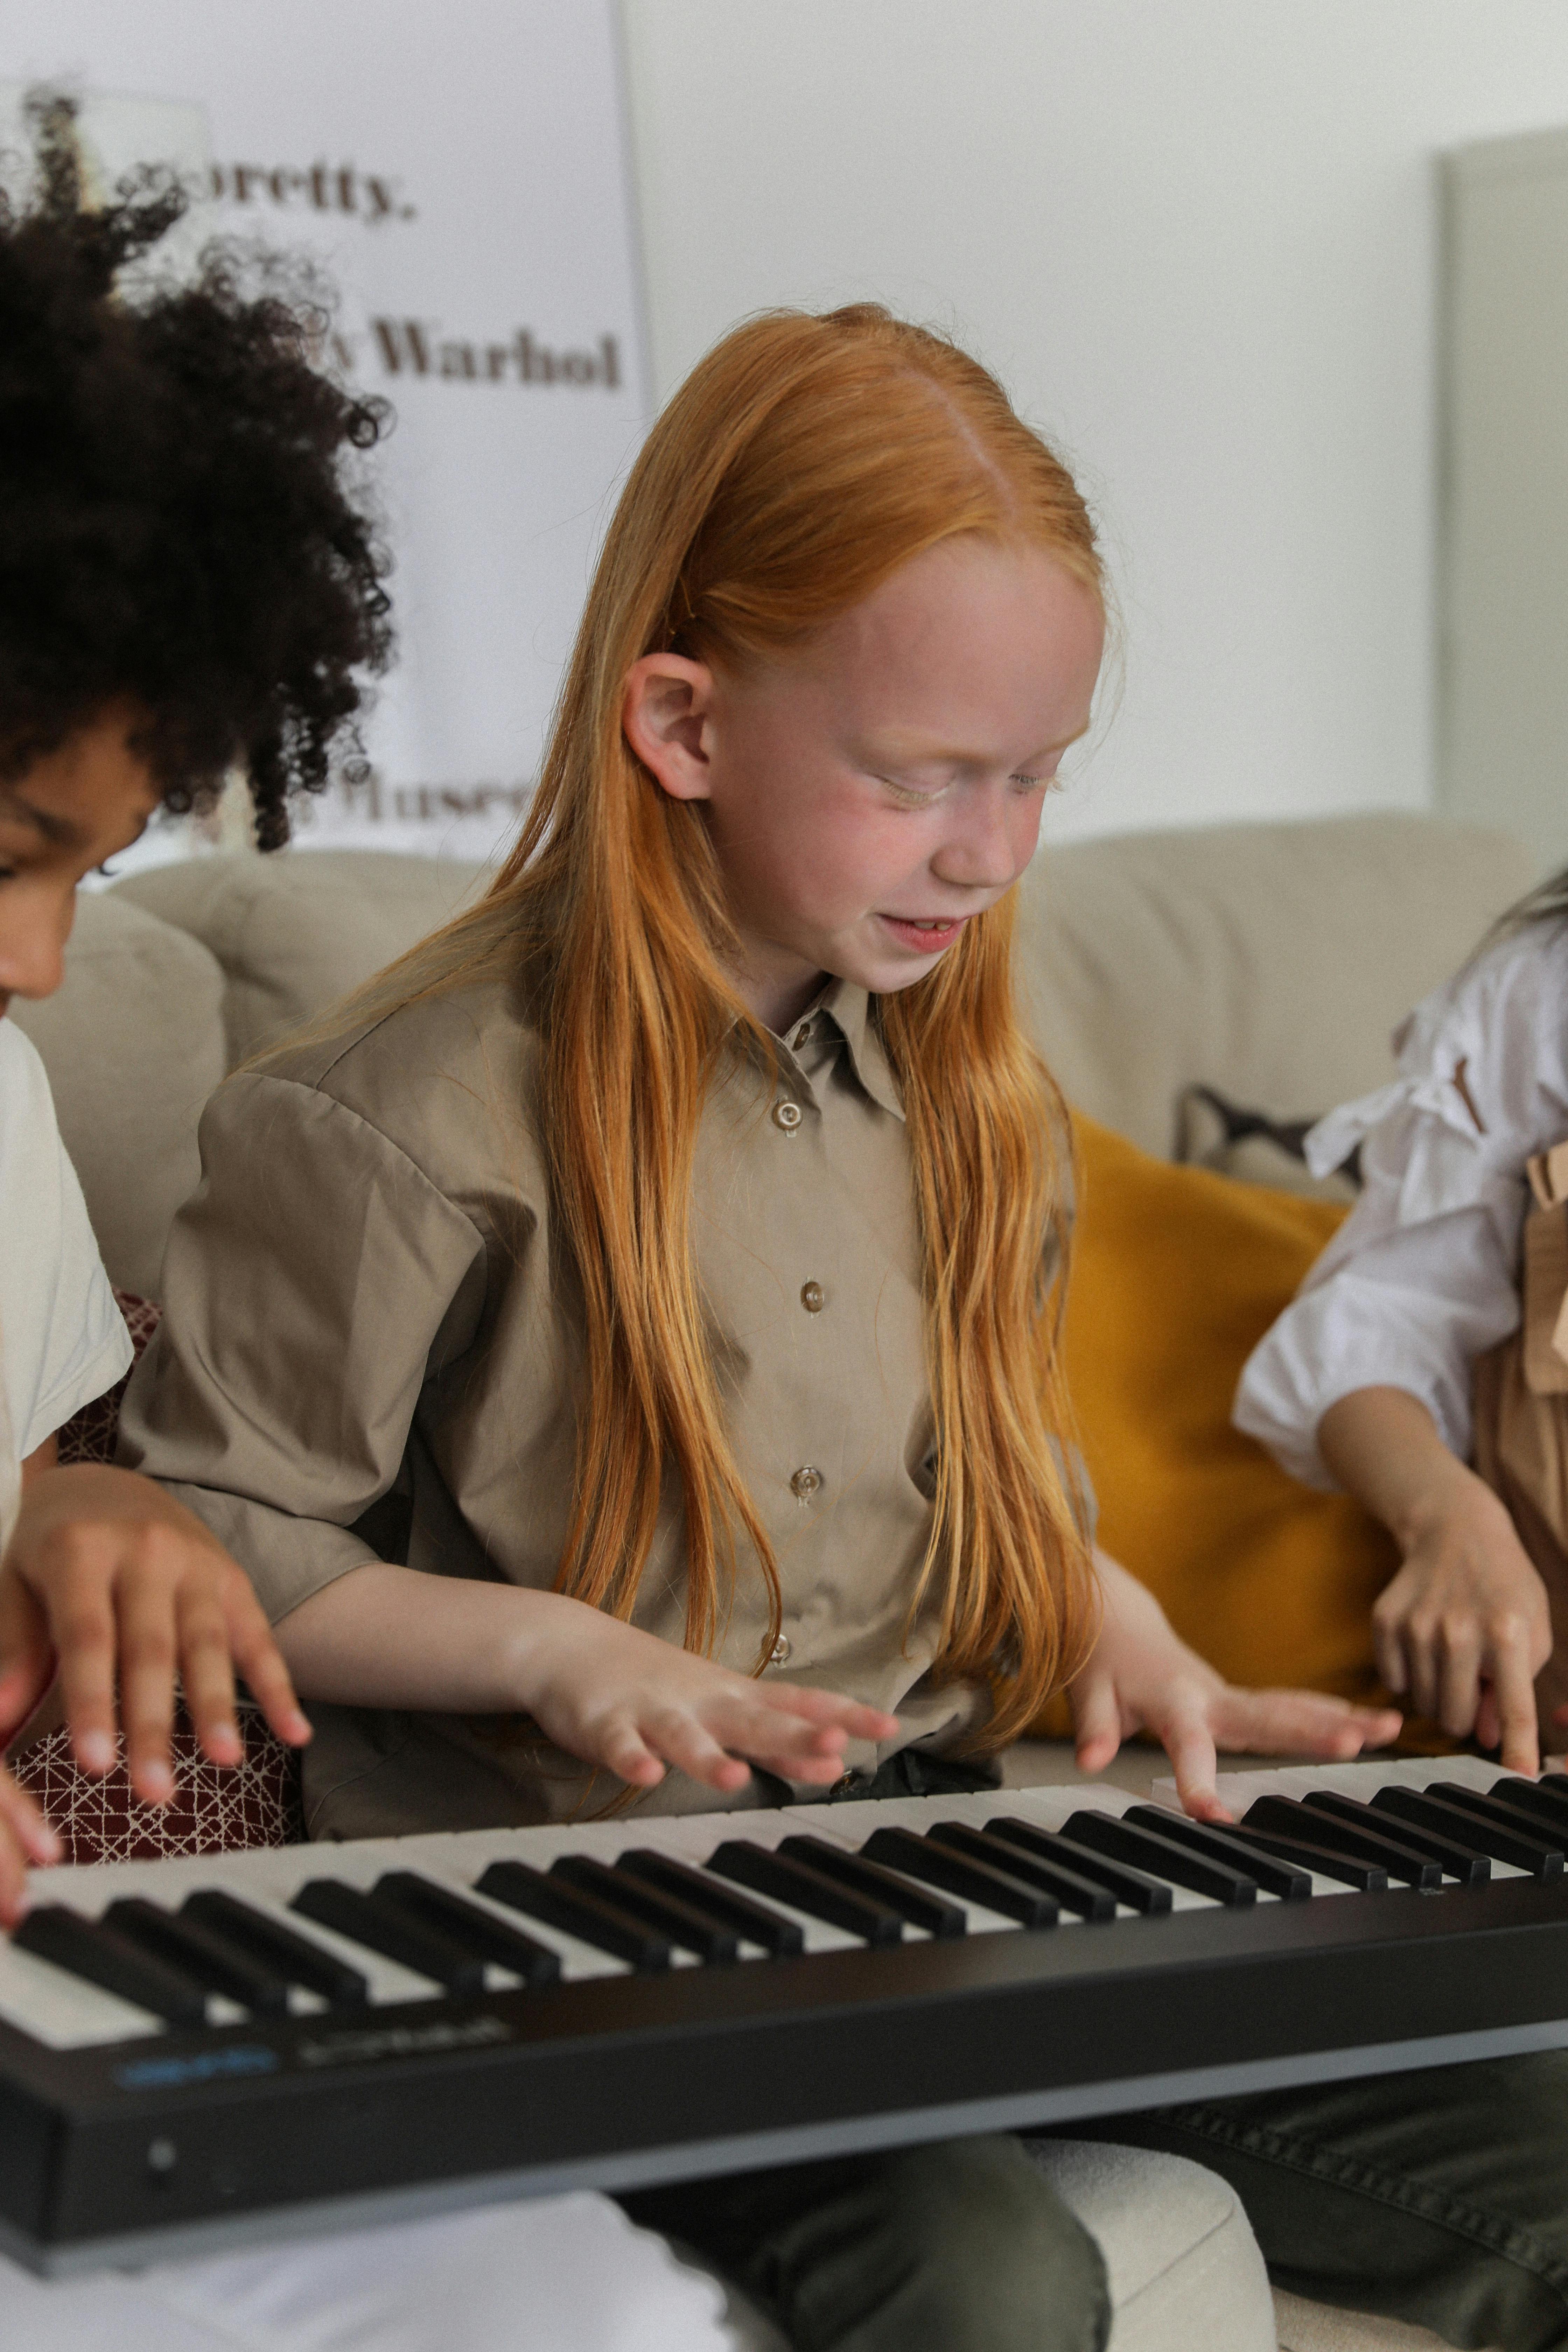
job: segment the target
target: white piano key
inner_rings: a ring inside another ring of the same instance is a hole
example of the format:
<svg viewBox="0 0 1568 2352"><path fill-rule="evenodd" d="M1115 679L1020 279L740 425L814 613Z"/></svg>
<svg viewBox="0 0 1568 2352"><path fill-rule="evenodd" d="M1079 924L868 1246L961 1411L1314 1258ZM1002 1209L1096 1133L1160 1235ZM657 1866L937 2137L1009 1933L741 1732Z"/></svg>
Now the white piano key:
<svg viewBox="0 0 1568 2352"><path fill-rule="evenodd" d="M62 2050L115 2043L164 2033L163 2021L72 1975L50 1962L0 1937L0 2019L50 2047Z"/></svg>

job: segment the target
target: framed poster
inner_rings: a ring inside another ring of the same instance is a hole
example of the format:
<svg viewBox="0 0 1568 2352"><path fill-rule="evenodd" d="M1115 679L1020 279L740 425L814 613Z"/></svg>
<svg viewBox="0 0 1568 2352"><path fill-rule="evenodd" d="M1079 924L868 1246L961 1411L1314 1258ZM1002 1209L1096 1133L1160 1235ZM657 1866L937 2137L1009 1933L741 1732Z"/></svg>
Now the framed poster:
<svg viewBox="0 0 1568 2352"><path fill-rule="evenodd" d="M618 39L613 0L469 0L438 10L419 0L274 0L255 12L185 0L0 1L0 144L17 147L22 91L43 81L77 95L84 157L100 188L135 161L176 163L197 198L178 236L186 252L215 235L309 253L339 289L329 355L349 383L391 401L396 423L372 461L391 546L398 656L364 725L367 776L302 808L295 834L301 845L363 845L483 858L513 833L538 764L603 521L647 424L649 397ZM159 825L140 853L148 863L190 846L188 826Z"/></svg>

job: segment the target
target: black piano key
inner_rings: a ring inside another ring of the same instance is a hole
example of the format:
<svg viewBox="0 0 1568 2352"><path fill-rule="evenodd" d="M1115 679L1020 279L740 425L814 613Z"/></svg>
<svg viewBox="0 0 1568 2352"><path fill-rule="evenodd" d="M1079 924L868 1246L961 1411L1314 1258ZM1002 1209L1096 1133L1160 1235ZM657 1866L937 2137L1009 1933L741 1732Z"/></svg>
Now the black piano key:
<svg viewBox="0 0 1568 2352"><path fill-rule="evenodd" d="M384 1873L373 1890L378 1901L390 1903L419 1922L443 1933L484 1961L506 1969L532 1987L556 1983L562 1975L559 1953L471 1903L451 1890L414 1872Z"/></svg>
<svg viewBox="0 0 1568 2352"><path fill-rule="evenodd" d="M1531 1781L1512 1773L1494 1782L1488 1794L1536 1817L1544 1834L1555 1830L1560 1836L1568 1835L1568 1779L1562 1775L1543 1775L1540 1781Z"/></svg>
<svg viewBox="0 0 1568 2352"><path fill-rule="evenodd" d="M1025 1853L1023 1849L963 1823L936 1823L928 1833L930 1838L1014 1875L1052 1895L1061 1908L1093 1923L1114 1919L1118 1904L1110 1890L1061 1863Z"/></svg>
<svg viewBox="0 0 1568 2352"><path fill-rule="evenodd" d="M1067 1833L1083 1843L1233 1908L1255 1905L1258 1883L1249 1875L1200 1856L1164 1835L1127 1824L1121 1818L1084 1810L1071 1816L1065 1826Z"/></svg>
<svg viewBox="0 0 1568 2352"><path fill-rule="evenodd" d="M1372 1806L1397 1820L1431 1829L1477 1848L1491 1857L1542 1877L1561 1874L1563 1860L1529 1834L1522 1822L1502 1828L1488 1818L1429 1792L1393 1785L1373 1793Z"/></svg>
<svg viewBox="0 0 1568 2352"><path fill-rule="evenodd" d="M587 1856L562 1856L551 1865L551 1874L581 1891L593 1895L627 1911L678 1948L693 1953L708 1965L729 1965L738 1960L740 1937L734 1929L705 1914L685 1899L615 1872L610 1866Z"/></svg>
<svg viewBox="0 0 1568 2352"><path fill-rule="evenodd" d="M30 1911L11 1935L14 1945L176 2026L200 2026L206 2022L206 1988L177 1967L149 1954L115 1931L63 1906L44 1906Z"/></svg>
<svg viewBox="0 0 1568 2352"><path fill-rule="evenodd" d="M967 1933L967 1916L962 1907L863 1856L814 1836L800 1834L783 1839L777 1851L816 1868L843 1884L895 1910L906 1922L940 1939L954 1938Z"/></svg>
<svg viewBox="0 0 1568 2352"><path fill-rule="evenodd" d="M245 1954L195 1921L176 1916L143 1898L131 1896L110 1904L103 1915L104 1924L155 1958L165 1960L214 1992L220 1993L259 2015L281 2015L289 2011L289 1980L256 1955Z"/></svg>
<svg viewBox="0 0 1568 2352"><path fill-rule="evenodd" d="M614 1868L681 1898L736 1931L739 1936L776 1958L794 1957L804 1951L804 1931L798 1920L782 1916L697 1869L653 1849L635 1849L618 1856Z"/></svg>
<svg viewBox="0 0 1568 2352"><path fill-rule="evenodd" d="M519 1861L509 1860L492 1864L477 1883L477 1891L574 1937L594 1948L626 1961L640 1973L656 1973L669 1969L672 1952L668 1940L649 1928L630 1912L569 1885L565 1881Z"/></svg>
<svg viewBox="0 0 1568 2352"><path fill-rule="evenodd" d="M865 1857L939 1887L967 1901L978 1903L1029 1929L1041 1929L1058 1924L1060 1906L1052 1895L988 1862L976 1861L962 1852L906 1829L889 1828L877 1831L860 1850Z"/></svg>
<svg viewBox="0 0 1568 2352"><path fill-rule="evenodd" d="M1542 1877L1561 1875L1568 1858L1568 1833L1547 1828L1538 1819L1512 1802L1494 1794L1484 1795L1458 1784L1436 1782L1425 1792L1439 1801L1455 1803L1463 1811L1503 1831L1522 1834L1538 1851L1540 1861L1530 1865Z"/></svg>
<svg viewBox="0 0 1568 2352"><path fill-rule="evenodd" d="M1162 1879L1121 1863L1081 1843L1015 1817L996 1817L985 1824L985 1833L1027 1853L1059 1863L1106 1888L1119 1904L1149 1916L1163 1916L1173 1909L1172 1887Z"/></svg>
<svg viewBox="0 0 1568 2352"><path fill-rule="evenodd" d="M195 1922L240 1953L255 1958L288 1979L289 1985L312 1992L335 2008L359 2008L368 2003L369 1989L366 1978L342 1959L226 1891L214 1889L194 1892L181 1906L180 1917Z"/></svg>
<svg viewBox="0 0 1568 2352"><path fill-rule="evenodd" d="M1373 1827L1362 1827L1294 1800L1265 1795L1255 1801L1244 1817L1244 1826L1255 1826L1310 1839L1328 1850L1346 1853L1358 1859L1377 1864L1388 1872L1389 1878L1426 1890L1441 1885L1442 1868L1436 1862L1402 1842L1393 1823L1385 1833Z"/></svg>
<svg viewBox="0 0 1568 2352"><path fill-rule="evenodd" d="M1244 1832L1248 1842L1260 1847L1266 1853L1362 1893L1386 1892L1390 1884L1387 1870L1380 1864L1365 1862L1347 1853L1338 1853L1300 1838L1250 1827Z"/></svg>
<svg viewBox="0 0 1568 2352"><path fill-rule="evenodd" d="M1312 1894L1311 1874L1304 1866L1279 1860L1247 1843L1242 1835L1152 1805L1131 1807L1123 1819L1165 1836L1220 1864L1255 1878L1260 1889L1288 1902L1310 1899Z"/></svg>
<svg viewBox="0 0 1568 2352"><path fill-rule="evenodd" d="M1446 1875L1466 1885L1489 1882L1491 1872L1490 1858L1433 1830L1402 1822L1397 1832L1402 1843L1436 1862ZM1305 1800L1310 1810L1327 1811L1351 1823L1377 1832L1386 1828L1386 1819L1362 1801L1332 1790L1314 1790Z"/></svg>
<svg viewBox="0 0 1568 2352"><path fill-rule="evenodd" d="M470 1995L485 1990L485 1962L445 1933L416 1918L396 1906L334 1879L323 1878L308 1882L291 1896L289 1908L345 1937L435 1981L453 1995Z"/></svg>
<svg viewBox="0 0 1568 2352"><path fill-rule="evenodd" d="M742 1841L726 1842L708 1859L707 1870L778 1900L880 1948L902 1940L903 1922L899 1914L879 1900L854 1891L818 1870L797 1860Z"/></svg>

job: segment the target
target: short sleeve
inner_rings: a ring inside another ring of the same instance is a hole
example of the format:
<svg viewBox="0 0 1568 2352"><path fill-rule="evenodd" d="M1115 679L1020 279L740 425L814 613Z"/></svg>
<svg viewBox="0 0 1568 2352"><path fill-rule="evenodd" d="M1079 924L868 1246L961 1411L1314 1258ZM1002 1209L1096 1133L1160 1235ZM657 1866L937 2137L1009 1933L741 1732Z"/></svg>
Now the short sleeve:
<svg viewBox="0 0 1568 2352"><path fill-rule="evenodd" d="M426 1371L471 1340L485 1290L485 1246L474 1223L374 1124L324 1091L289 1078L254 1073L230 1078L209 1101L199 1128L203 1180L175 1222L165 1253L163 1320L130 1387L121 1422L121 1460L164 1482L208 1524L247 1570L275 1622L337 1577L376 1557L353 1526L397 1480Z"/></svg>
<svg viewBox="0 0 1568 2352"><path fill-rule="evenodd" d="M1331 1485L1315 1441L1321 1417L1342 1396L1367 1386L1398 1386L1425 1402L1449 1450L1468 1459L1472 1437L1470 1390L1475 1359L1518 1326L1518 1259L1529 1157L1568 1135L1568 925L1538 923L1505 940L1425 1002L1395 1036L1400 1075L1385 1087L1328 1116L1307 1138L1309 1161L1321 1173L1359 1148L1363 1188L1359 1202L1245 1367L1236 1402L1236 1425L1264 1443L1286 1468L1312 1485Z"/></svg>
<svg viewBox="0 0 1568 2352"><path fill-rule="evenodd" d="M0 1017L0 1330L4 1335L3 1373L14 1444L24 1460L76 1412L114 1385L130 1367L133 1351L94 1238L79 1181L59 1136L47 1077L36 1049L11 1021Z"/></svg>

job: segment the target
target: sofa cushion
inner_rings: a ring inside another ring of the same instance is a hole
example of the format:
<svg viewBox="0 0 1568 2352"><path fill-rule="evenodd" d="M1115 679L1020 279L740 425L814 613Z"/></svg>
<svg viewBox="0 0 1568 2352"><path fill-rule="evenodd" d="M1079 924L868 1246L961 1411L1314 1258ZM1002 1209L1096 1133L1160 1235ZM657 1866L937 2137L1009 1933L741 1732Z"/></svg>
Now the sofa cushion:
<svg viewBox="0 0 1568 2352"><path fill-rule="evenodd" d="M1369 1612L1397 1563L1391 1538L1351 1497L1303 1487L1229 1423L1232 1397L1244 1361L1341 1221L1343 1209L1157 1160L1091 1121L1076 1118L1082 1192L1065 1329L1066 1371L1085 1456L1100 1503L1100 1540L1155 1593L1179 1633L1229 1679L1247 1684L1307 1685L1363 1700L1377 1696ZM1047 1719L1052 1732L1066 1728L1059 1708Z"/></svg>
<svg viewBox="0 0 1568 2352"><path fill-rule="evenodd" d="M1095 840L1044 852L1025 881L1021 966L1037 1038L1070 1101L1163 1158L1173 1153L1177 1099L1195 1081L1283 1118L1320 1112L1384 1083L1392 1073L1388 1034L1403 1015L1465 958L1492 919L1535 878L1529 853L1507 836L1420 815L1380 814L1304 823L1234 825Z"/></svg>
<svg viewBox="0 0 1568 2352"><path fill-rule="evenodd" d="M1104 2257L1113 2315L1108 2352L1275 2352L1274 2308L1262 2256L1236 2190L1215 2174L1184 2158L1095 2142L1047 2139L1029 2142L1029 2154L1051 2185L1098 2242Z"/></svg>
<svg viewBox="0 0 1568 2352"><path fill-rule="evenodd" d="M450 918L479 886L487 869L476 865L373 851L289 850L265 856L241 851L205 856L128 877L111 893L195 937L215 955L226 979L224 1010L230 1068L320 1013Z"/></svg>
<svg viewBox="0 0 1568 2352"><path fill-rule="evenodd" d="M39 1003L13 999L9 1014L32 1039L47 1067L65 1143L80 1180L93 1229L112 1283L144 1297L157 1297L164 1240L174 1214L197 1181L196 1122L207 1097L225 1074L224 976L215 956L184 929L171 927L113 891L80 894L61 989Z"/></svg>

